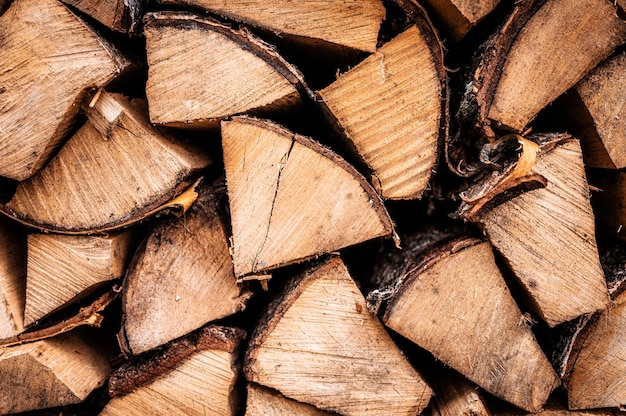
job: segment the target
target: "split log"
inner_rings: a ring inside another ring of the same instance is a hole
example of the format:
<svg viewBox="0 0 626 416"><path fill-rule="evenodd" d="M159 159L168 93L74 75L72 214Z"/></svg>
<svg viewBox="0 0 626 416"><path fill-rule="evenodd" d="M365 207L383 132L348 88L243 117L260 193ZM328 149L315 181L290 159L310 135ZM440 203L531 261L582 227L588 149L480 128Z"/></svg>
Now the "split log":
<svg viewBox="0 0 626 416"><path fill-rule="evenodd" d="M406 250L380 264L376 270L374 278L379 281L392 281L389 286L371 292L368 296L368 307L379 316L385 325L430 352L439 360L456 370L488 392L528 411L535 412L541 409L551 392L559 383L558 377L539 346L511 295L497 266L490 245L472 238L460 238L421 253Z"/></svg>
<svg viewBox="0 0 626 416"><path fill-rule="evenodd" d="M290 416L294 415L303 416L327 416L331 414L318 409L313 406L295 401L286 397L279 393L252 383L247 386L247 393L246 416Z"/></svg>
<svg viewBox="0 0 626 416"><path fill-rule="evenodd" d="M165 349L139 356L133 361L124 364L113 373L109 381L109 390L112 398L99 415L104 416L135 416L177 414L205 416L205 414L234 416L237 408L237 397L235 387L239 367L237 350L240 342L245 336L245 332L236 328L216 326L209 326L202 329L198 334L194 334L170 344Z"/></svg>
<svg viewBox="0 0 626 416"><path fill-rule="evenodd" d="M438 153L447 130L446 76L441 45L430 23L423 16L415 15L420 26L414 25L387 43L358 65L342 75L329 86L318 92L326 113L345 135L360 156L373 171L372 183L382 197L390 199L419 199L427 187L438 160Z"/></svg>
<svg viewBox="0 0 626 416"><path fill-rule="evenodd" d="M149 69L146 91L150 109L150 118L153 123L175 127L200 128L217 127L220 120L232 115L249 112L264 113L289 110L301 103L301 95L312 95L308 90L299 71L281 58L274 49L245 30L237 31L216 21L191 14L179 12L161 12L147 14L144 29Z"/></svg>
<svg viewBox="0 0 626 416"><path fill-rule="evenodd" d="M309 269L289 282L281 296L268 306L250 341L244 364L244 372L248 381L270 387L295 400L313 405L320 409L333 411L346 415L367 414L406 415L419 413L429 402L431 391L393 342L378 320L367 311L364 299L339 257L332 257L322 263Z"/></svg>
<svg viewBox="0 0 626 416"><path fill-rule="evenodd" d="M52 313L90 294L104 283L121 277L124 273L130 253L131 233L127 231L110 236L79 236L33 233L28 235L27 273L26 284L26 297L24 315L24 325L29 326Z"/></svg>
<svg viewBox="0 0 626 416"><path fill-rule="evenodd" d="M222 141L231 217L234 271L237 277L250 274L256 274L333 251L377 237L395 235L392 223L379 197L358 172L333 152L310 139L293 133L273 123L246 117L237 117L222 123Z"/></svg>
<svg viewBox="0 0 626 416"><path fill-rule="evenodd" d="M434 379L430 380L434 393L434 398L430 406L431 416L492 416L486 401L478 387L453 371L452 370L438 372Z"/></svg>
<svg viewBox="0 0 626 416"><path fill-rule="evenodd" d="M96 388L104 384L111 370L107 356L95 346L103 341L88 340L87 335L73 332L40 341L12 347L0 348L0 413L9 414L66 405L81 402Z"/></svg>
<svg viewBox="0 0 626 416"><path fill-rule="evenodd" d="M8 338L21 333L24 329L24 312L26 277L26 239L13 224L2 218L0 222L0 339Z"/></svg>
<svg viewBox="0 0 626 416"><path fill-rule="evenodd" d="M159 3L197 7L233 20L243 22L289 39L306 47L320 47L326 49L349 48L369 52L375 52L380 27L385 14L385 8L380 0L340 0L296 2L288 0L230 0L226 2L219 0L159 0Z"/></svg>
<svg viewBox="0 0 626 416"><path fill-rule="evenodd" d="M15 0L8 11L0 16L0 37L2 45L0 49L0 62L4 63L0 78L0 157L3 162L0 166L0 175L17 180L23 180L33 175L44 165L71 127L79 109L79 104L87 88L105 86L129 67L129 63L114 47L98 36L66 7L55 0Z"/></svg>
<svg viewBox="0 0 626 416"><path fill-rule="evenodd" d="M461 210L461 214L483 228L491 242L502 255L531 298L530 305L551 327L582 315L604 309L609 301L605 279L600 263L595 239L594 216L589 199L589 192L579 142L567 135L538 135L533 137L541 144L515 136L502 139L500 143L509 140L519 144L517 151L523 154L519 167L513 175L501 180L492 192L487 192L482 198L474 197ZM511 199L502 188L525 178L532 178L538 175L545 183L545 188L533 189ZM487 181L477 186L483 190Z"/></svg>
<svg viewBox="0 0 626 416"><path fill-rule="evenodd" d="M127 226L151 214L192 182L200 169L205 168L210 162L205 152L194 146L168 138L151 127L144 114L135 110L127 99L120 95L100 91L85 108L90 121L77 131L48 165L36 175L20 183L12 199L0 209L10 216L36 228L70 234L93 233Z"/></svg>
<svg viewBox="0 0 626 416"><path fill-rule="evenodd" d="M455 41L459 41L464 37L466 33L495 8L501 0L426 0L426 4L433 10L435 15L444 23L451 38Z"/></svg>
<svg viewBox="0 0 626 416"><path fill-rule="evenodd" d="M142 0L60 0L77 9L93 18L112 30L125 33L134 31L139 21L143 6Z"/></svg>
<svg viewBox="0 0 626 416"><path fill-rule="evenodd" d="M118 336L122 349L129 354L138 354L156 347L199 328L208 322L222 318L243 310L252 293L236 284L229 249L226 225L221 206L224 198L215 194L216 190L205 185L199 188L200 197L182 218L166 221L158 225L152 230L135 256L125 279L122 302L123 312L122 330Z"/></svg>

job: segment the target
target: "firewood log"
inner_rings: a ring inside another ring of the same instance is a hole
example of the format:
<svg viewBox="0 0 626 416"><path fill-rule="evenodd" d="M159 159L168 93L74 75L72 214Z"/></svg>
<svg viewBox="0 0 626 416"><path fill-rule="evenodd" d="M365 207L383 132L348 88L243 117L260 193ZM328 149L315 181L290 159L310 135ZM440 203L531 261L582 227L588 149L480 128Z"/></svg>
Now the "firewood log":
<svg viewBox="0 0 626 416"><path fill-rule="evenodd" d="M0 222L0 339L8 338L16 335L24 330L24 312L26 277L26 239L14 225L3 218Z"/></svg>
<svg viewBox="0 0 626 416"><path fill-rule="evenodd" d="M474 26L495 8L500 2L500 0L476 0L472 1L462 0L426 0L426 5L430 6L438 18L446 25L446 29L452 39L456 41L460 41L470 29Z"/></svg>
<svg viewBox="0 0 626 416"><path fill-rule="evenodd" d="M60 0L73 7L90 16L112 30L125 33L134 31L139 22L141 13L144 6L144 2L139 0Z"/></svg>
<svg viewBox="0 0 626 416"><path fill-rule="evenodd" d="M432 416L492 416L484 396L478 387L457 373L450 370L438 372L434 379L430 379L434 394L434 398L431 403L430 408Z"/></svg>
<svg viewBox="0 0 626 416"><path fill-rule="evenodd" d="M247 385L247 391L246 416L289 416L293 415L306 416L328 416L330 413L318 409L313 406L295 401L286 397L279 393L258 385L251 383Z"/></svg>

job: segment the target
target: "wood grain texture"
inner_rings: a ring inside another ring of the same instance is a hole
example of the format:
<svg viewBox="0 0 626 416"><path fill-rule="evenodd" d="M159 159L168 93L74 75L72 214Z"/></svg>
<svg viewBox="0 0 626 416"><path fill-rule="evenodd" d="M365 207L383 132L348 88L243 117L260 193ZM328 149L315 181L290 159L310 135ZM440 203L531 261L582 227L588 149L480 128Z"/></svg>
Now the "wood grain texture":
<svg viewBox="0 0 626 416"><path fill-rule="evenodd" d="M529 20L516 38L507 54L488 114L496 127L502 126L520 133L541 109L579 81L588 72L611 53L618 46L626 41L626 23L616 15L616 7L606 0L586 0L582 1L560 0L548 0ZM578 58L571 59L572 54Z"/></svg>
<svg viewBox="0 0 626 416"><path fill-rule="evenodd" d="M96 388L104 384L111 370L108 358L81 335L72 332L44 340L22 345L0 349L0 412L6 414L66 405L81 402Z"/></svg>
<svg viewBox="0 0 626 416"><path fill-rule="evenodd" d="M153 123L177 127L217 127L220 120L228 116L253 111L272 111L288 109L301 103L299 89L304 90L302 74L285 61L268 45L246 31L236 31L227 26L200 16L179 12L160 12L147 14L144 30L147 42L148 76L146 91L150 109L150 118Z"/></svg>
<svg viewBox="0 0 626 416"><path fill-rule="evenodd" d="M24 330L24 313L26 278L26 238L10 223L3 217L0 221L0 339L8 338L16 335Z"/></svg>
<svg viewBox="0 0 626 416"><path fill-rule="evenodd" d="M221 216L218 197L209 193L215 190L205 186L194 206L181 219L175 219L159 224L153 229L135 256L126 276L123 292L123 332L117 337L123 340L122 347L132 354L138 354L184 335L209 322L231 315L244 309L251 293L236 284L229 249L226 224Z"/></svg>
<svg viewBox="0 0 626 416"><path fill-rule="evenodd" d="M229 18L239 21L285 36L290 37L307 45L325 43L370 52L375 52L378 34L382 21L385 16L385 8L380 0L317 0L302 2L295 2L288 0L230 0L226 2L221 0L160 0L161 3L193 6L202 8Z"/></svg>
<svg viewBox="0 0 626 416"><path fill-rule="evenodd" d="M497 6L501 0L426 0L426 4L430 6L436 14L446 25L448 31L453 39L457 41L461 40L467 32Z"/></svg>
<svg viewBox="0 0 626 416"><path fill-rule="evenodd" d="M379 197L358 172L335 154L310 139L292 133L273 123L249 118L237 117L222 123L222 140L232 226L233 263L236 276L259 273L378 237L394 234L392 223Z"/></svg>
<svg viewBox="0 0 626 416"><path fill-rule="evenodd" d="M431 391L393 342L378 320L367 310L364 299L339 257L332 257L320 265L313 267L291 281L281 297L267 309L250 341L244 365L244 372L249 381L270 387L293 399L345 415L385 415L417 414L426 407L431 396Z"/></svg>
<svg viewBox="0 0 626 416"><path fill-rule="evenodd" d="M434 397L430 406L432 416L492 416L482 391L475 385L457 373L449 370L445 371L438 371L434 378L430 380L434 393Z"/></svg>
<svg viewBox="0 0 626 416"><path fill-rule="evenodd" d="M131 234L129 231L111 236L79 236L32 233L28 235L28 250L26 296L24 315L24 322L27 327L42 318L90 293L104 283L120 277L124 274L130 253Z"/></svg>
<svg viewBox="0 0 626 416"><path fill-rule="evenodd" d="M246 416L290 416L294 415L303 416L327 416L331 414L318 409L313 406L295 401L286 397L279 393L255 384L249 382L247 389Z"/></svg>
<svg viewBox="0 0 626 416"><path fill-rule="evenodd" d="M390 41L358 65L342 75L333 83L318 93L333 118L343 130L348 139L353 143L361 157L374 170L372 182L384 199L407 199L420 198L427 186L438 159L437 153L440 141L440 126L443 115L441 103L446 93L441 89L446 86L439 77L437 51L432 51L424 35L417 26L413 26Z"/></svg>
<svg viewBox="0 0 626 416"><path fill-rule="evenodd" d="M95 19L104 25L113 30L126 33L133 30L138 22L143 5L141 0L60 0L65 3L72 6Z"/></svg>
<svg viewBox="0 0 626 416"><path fill-rule="evenodd" d="M7 12L0 16L0 62L4 62L0 75L0 157L3 161L0 167L0 175L21 181L31 176L43 166L70 128L79 109L77 105L88 87L104 86L126 69L129 64L114 48L97 35L63 5L55 0L15 0ZM48 36L52 32L56 36Z"/></svg>
<svg viewBox="0 0 626 416"><path fill-rule="evenodd" d="M2 209L11 216L37 228L72 234L91 233L132 224L172 198L189 184L189 178L211 162L205 152L186 144L172 140L152 128L146 119L145 115L134 110L125 98L119 95L102 92L94 105L87 110L89 116L99 121L113 115L110 136L103 136L90 121L76 132L47 166L35 176L20 183L13 198Z"/></svg>
<svg viewBox="0 0 626 416"><path fill-rule="evenodd" d="M418 258L408 274L396 277L401 280L394 284L385 308L378 312L385 325L432 353L437 359L456 370L488 392L521 408L534 412L539 411L552 391L559 383L558 377L534 337L512 297L496 264L490 244L467 239L453 242L423 255L427 262L421 264Z"/></svg>
<svg viewBox="0 0 626 416"><path fill-rule="evenodd" d="M479 221L493 245L501 252L516 276L533 299L534 307L543 319L551 326L573 319L581 315L603 309L607 306L609 299L595 239L594 215L589 200L589 190L586 179L580 146L576 140L570 139L548 152L539 155L532 172L541 175L548 180L545 188L528 191L482 214Z"/></svg>

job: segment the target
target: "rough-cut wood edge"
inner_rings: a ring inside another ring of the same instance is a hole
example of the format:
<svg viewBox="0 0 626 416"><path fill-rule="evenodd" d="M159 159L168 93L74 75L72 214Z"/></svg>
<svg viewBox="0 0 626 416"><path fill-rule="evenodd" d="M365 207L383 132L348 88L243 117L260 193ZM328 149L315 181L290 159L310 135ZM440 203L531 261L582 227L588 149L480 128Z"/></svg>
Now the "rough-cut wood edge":
<svg viewBox="0 0 626 416"><path fill-rule="evenodd" d="M113 286L113 289L107 291L90 304L80 308L78 312L74 315L52 324L43 328L37 328L33 330L22 333L12 337L0 340L0 348L23 344L38 341L68 332L73 329L80 326L86 326L100 327L104 318L100 313L119 296L119 289Z"/></svg>
<svg viewBox="0 0 626 416"><path fill-rule="evenodd" d="M119 32L133 34L137 29L138 24L141 20L141 17L145 7L145 1L139 0L123 0L123 5L121 13L117 11L110 24L102 21L91 15L88 11L83 9L80 5L82 0L59 0L63 3L79 11L88 15L113 30Z"/></svg>
<svg viewBox="0 0 626 416"><path fill-rule="evenodd" d="M214 325L209 325L182 338L172 341L162 348L142 354L127 362L114 371L110 378L108 387L111 397L117 397L126 395L137 389L147 385L156 379L168 373L183 361L196 353L206 350L219 350L231 353L235 352L246 336L246 332L239 328Z"/></svg>

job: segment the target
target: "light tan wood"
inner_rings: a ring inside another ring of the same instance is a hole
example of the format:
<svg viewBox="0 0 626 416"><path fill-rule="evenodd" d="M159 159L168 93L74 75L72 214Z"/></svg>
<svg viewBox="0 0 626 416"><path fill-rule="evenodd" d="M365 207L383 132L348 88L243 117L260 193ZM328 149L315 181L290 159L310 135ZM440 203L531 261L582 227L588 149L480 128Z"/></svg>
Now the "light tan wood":
<svg viewBox="0 0 626 416"><path fill-rule="evenodd" d="M481 213L477 220L484 229L490 241L503 255L509 265L532 299L532 306L551 327L582 315L603 309L607 306L609 299L603 272L600 263L595 238L594 216L589 200L589 189L586 179L580 146L576 140L569 137L552 149L539 154L530 173L540 175L547 180L547 187L529 191Z"/></svg>
<svg viewBox="0 0 626 416"><path fill-rule="evenodd" d="M222 141L231 217L233 257L235 275L260 274L268 270L336 250L374 238L394 234L392 223L380 199L360 174L335 154L308 138L296 135L273 123L245 117L237 117L222 123Z"/></svg>
<svg viewBox="0 0 626 416"><path fill-rule="evenodd" d="M372 183L383 198L396 199L418 199L427 187L438 158L438 152L441 134L440 129L445 109L443 105L445 84L438 69L441 51L433 50L424 33L416 25L411 27L390 41L358 65L339 77L336 81L318 93L331 117L341 128L363 159L373 170Z"/></svg>
<svg viewBox="0 0 626 416"><path fill-rule="evenodd" d="M518 132L522 131L541 109L579 81L588 72L611 53L615 48L626 41L626 23L617 16L615 6L605 0L588 0L572 2L568 0L548 0L526 23L508 51L488 114L495 128L501 126Z"/></svg>
<svg viewBox="0 0 626 416"><path fill-rule="evenodd" d="M15 413L66 405L81 402L96 388L104 384L111 370L107 356L96 348L94 340L88 341L85 336L72 332L44 340L22 345L0 349L0 410L1 414Z"/></svg>
<svg viewBox="0 0 626 416"><path fill-rule="evenodd" d="M110 45L96 34L63 5L55 0L16 0L0 18L2 45L0 49L0 61L5 63L0 74L0 143L0 157L3 161L0 167L0 176L23 180L37 172L44 164L71 127L79 108L78 104L87 87L104 86L126 69L129 63ZM43 33L55 33L55 36L42 36Z"/></svg>
<svg viewBox="0 0 626 416"><path fill-rule="evenodd" d="M368 295L368 303L379 315L385 325L432 353L436 358L459 372L490 393L531 412L539 411L552 391L559 383L558 377L534 337L512 297L496 264L490 244L472 239L454 241L425 254L423 262L413 257L406 260L408 272L392 271L398 280L390 288L383 288ZM386 302L375 302L375 297L382 297Z"/></svg>
<svg viewBox="0 0 626 416"><path fill-rule="evenodd" d="M292 399L345 415L415 415L425 408L431 396L431 391L393 342L378 320L367 310L364 299L340 258L335 256L311 268L290 282L280 298L267 309L250 341L244 365L244 372L249 381L273 388Z"/></svg>
<svg viewBox="0 0 626 416"><path fill-rule="evenodd" d="M499 4L500 0L426 0L426 3L433 9L435 13L446 25L447 30L454 41L460 41L471 28L475 25L489 13Z"/></svg>
<svg viewBox="0 0 626 416"><path fill-rule="evenodd" d="M279 393L255 384L249 383L247 389L246 416L290 416L294 415L303 416L324 416L330 415L329 413L318 409L313 406L295 401L286 397Z"/></svg>
<svg viewBox="0 0 626 416"><path fill-rule="evenodd" d="M447 371L438 371L431 383L434 393L434 397L430 404L431 416L493 416L482 393L478 387L463 377L449 370Z"/></svg>
<svg viewBox="0 0 626 416"><path fill-rule="evenodd" d="M187 415L191 416L222 415L235 415L238 404L235 385L237 381L239 367L236 349L240 341L245 335L243 331L220 327L209 327L202 330L199 337L188 337L168 346L164 351L144 358L146 361L132 362L124 365L113 374L109 385L113 397L99 415L106 416ZM131 391L113 391L112 386L116 389L122 387ZM120 378L126 386L117 384Z"/></svg>
<svg viewBox="0 0 626 416"><path fill-rule="evenodd" d="M295 2L288 0L230 0L226 2L221 0L160 0L161 3L193 6L202 8L229 18L247 23L292 39L309 47L313 45L325 46L326 42L332 46L340 46L370 52L375 52L380 26L385 15L385 8L380 0L317 0L302 2Z"/></svg>
<svg viewBox="0 0 626 416"><path fill-rule="evenodd" d="M589 126L589 134L581 137L586 164L592 167L604 168L621 169L626 167L626 55L621 54L601 64L575 86L575 90L580 97L591 117L592 126Z"/></svg>
<svg viewBox="0 0 626 416"><path fill-rule="evenodd" d="M153 229L136 255L126 277L123 292L123 328L119 338L123 348L129 353L138 354L184 335L209 322L231 315L244 309L251 292L238 286L234 277L225 222L221 217L219 196L211 194L215 189L204 186L198 199L183 218L171 220L160 224Z"/></svg>
<svg viewBox="0 0 626 416"><path fill-rule="evenodd" d="M142 7L141 1L137 0L60 0L73 7L90 16L109 28L116 31L123 32L133 31L139 19Z"/></svg>
<svg viewBox="0 0 626 416"><path fill-rule="evenodd" d="M568 410L566 405L563 404L556 400L550 400L545 409L537 413L530 413L524 412L518 409L504 409L495 411L493 416L529 416L533 415L542 416L618 416L623 413L616 409L579 410Z"/></svg>
<svg viewBox="0 0 626 416"><path fill-rule="evenodd" d="M71 234L88 233L116 228L131 224L166 202L190 183L188 179L211 162L205 152L169 138L153 129L149 124L144 114L135 111L124 97L102 91L87 109L88 116L95 121L86 123L63 147L53 160L40 172L28 180L20 183L13 198L2 209L13 217L38 228ZM107 130L105 120L109 122Z"/></svg>
<svg viewBox="0 0 626 416"><path fill-rule="evenodd" d="M286 62L268 45L246 31L236 31L225 25L196 15L178 12L160 12L147 14L144 31L146 38L147 57L149 67L146 93L149 104L151 121L156 124L189 128L217 127L220 120L228 116L253 111L263 111L267 112L290 109L301 102L299 90L305 91L302 76L296 69Z"/></svg>
<svg viewBox="0 0 626 416"><path fill-rule="evenodd" d="M89 294L106 282L121 277L124 273L130 253L131 233L127 231L111 236L79 236L32 233L28 235L28 250L26 296L24 315L24 324L28 326L61 308Z"/></svg>
<svg viewBox="0 0 626 416"><path fill-rule="evenodd" d="M26 240L24 235L4 218L0 218L0 339L8 338L21 333L24 329L24 313L26 278Z"/></svg>

